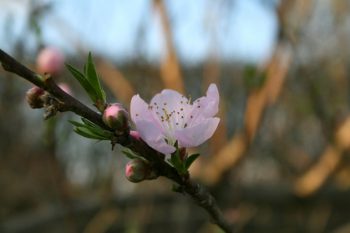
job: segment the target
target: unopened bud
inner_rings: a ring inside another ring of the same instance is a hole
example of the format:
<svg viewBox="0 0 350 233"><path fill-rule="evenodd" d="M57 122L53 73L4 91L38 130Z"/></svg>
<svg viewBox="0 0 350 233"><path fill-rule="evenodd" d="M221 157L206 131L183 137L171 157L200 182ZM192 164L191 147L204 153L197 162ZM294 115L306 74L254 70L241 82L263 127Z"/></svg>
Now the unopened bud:
<svg viewBox="0 0 350 233"><path fill-rule="evenodd" d="M41 98L45 93L45 91L43 89L36 86L28 90L26 94L26 100L28 104L29 104L31 108L41 108L44 106L44 102L42 98Z"/></svg>
<svg viewBox="0 0 350 233"><path fill-rule="evenodd" d="M57 49L52 47L47 47L40 51L37 58L37 68L40 73L46 73L55 74L59 73L62 69L64 64L64 57L62 53Z"/></svg>
<svg viewBox="0 0 350 233"><path fill-rule="evenodd" d="M70 87L67 83L62 83L64 82L58 84L58 86L65 92L70 95L72 94L72 91Z"/></svg>
<svg viewBox="0 0 350 233"><path fill-rule="evenodd" d="M134 159L130 161L129 161L126 166L125 169L125 175L127 179L131 182L135 183L140 182L146 179L147 179L148 175L150 172L150 167L146 162L141 159Z"/></svg>
<svg viewBox="0 0 350 233"><path fill-rule="evenodd" d="M131 130L129 134L130 134L131 137L137 140L140 140L141 138L140 133L138 131L132 130Z"/></svg>
<svg viewBox="0 0 350 233"><path fill-rule="evenodd" d="M103 120L106 125L113 129L123 130L128 128L129 124L128 123L128 115L127 111L123 108L121 104L115 103L116 104L109 105L105 110L103 114Z"/></svg>

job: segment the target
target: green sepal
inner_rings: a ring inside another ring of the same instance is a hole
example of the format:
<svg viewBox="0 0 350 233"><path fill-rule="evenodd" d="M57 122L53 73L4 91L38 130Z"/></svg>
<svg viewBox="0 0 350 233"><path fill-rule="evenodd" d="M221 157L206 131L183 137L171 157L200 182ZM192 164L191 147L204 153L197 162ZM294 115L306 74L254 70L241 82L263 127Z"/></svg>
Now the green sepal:
<svg viewBox="0 0 350 233"><path fill-rule="evenodd" d="M185 161L185 165L187 171L188 170L192 164L200 155L199 153L195 153L197 154L193 154L189 156L188 157Z"/></svg>
<svg viewBox="0 0 350 233"><path fill-rule="evenodd" d="M182 175L186 174L187 173L187 169L185 165L184 161L181 160L180 155L180 151L178 147L178 142L176 141L174 145L174 146L176 149L177 150L173 153L171 155L170 159L168 159L168 162L170 162L178 172Z"/></svg>

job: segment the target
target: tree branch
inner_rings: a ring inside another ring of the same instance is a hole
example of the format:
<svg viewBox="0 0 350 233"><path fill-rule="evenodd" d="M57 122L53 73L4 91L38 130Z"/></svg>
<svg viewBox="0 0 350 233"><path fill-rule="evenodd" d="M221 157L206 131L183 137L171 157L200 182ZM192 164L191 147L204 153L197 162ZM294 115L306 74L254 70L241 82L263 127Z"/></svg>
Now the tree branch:
<svg viewBox="0 0 350 233"><path fill-rule="evenodd" d="M200 185L192 181L187 177L180 176L176 170L166 162L164 160L165 155L162 154L154 150L141 140L137 140L127 134L120 136L116 136L116 142L135 151L149 161L159 176L164 176L180 185L181 189L190 196L196 203L207 211L211 217L214 223L228 233L233 231L231 226L225 219L214 198L211 194ZM71 111L82 117L83 117L105 129L113 131L104 124L102 120L101 114L91 109L73 97L62 90L55 82L52 78L39 75L27 68L12 57L0 49L0 61L4 69L9 72L14 73L37 86L43 89L59 100L61 105L58 110L62 112Z"/></svg>

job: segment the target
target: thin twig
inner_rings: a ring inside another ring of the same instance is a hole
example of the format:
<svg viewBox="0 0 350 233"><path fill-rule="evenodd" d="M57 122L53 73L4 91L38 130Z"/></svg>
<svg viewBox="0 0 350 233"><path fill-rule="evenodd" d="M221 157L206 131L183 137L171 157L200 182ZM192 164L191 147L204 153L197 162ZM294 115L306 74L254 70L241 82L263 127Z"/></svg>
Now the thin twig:
<svg viewBox="0 0 350 233"><path fill-rule="evenodd" d="M212 219L212 221L227 233L233 232L232 228L228 222L226 221L213 196L205 189L200 185L192 181L188 178L184 179L174 168L164 161L164 155L151 148L144 142L140 140L136 140L128 135L117 136L116 142L135 151L149 161L159 176L164 176L180 185L181 189L186 193L200 206L208 212ZM46 78L39 75L27 68L12 57L0 49L0 61L4 69L9 72L14 73L48 92L62 103L58 110L62 112L67 111L71 111L108 130L112 130L107 127L102 121L101 114L91 109L58 87L54 80L50 77Z"/></svg>

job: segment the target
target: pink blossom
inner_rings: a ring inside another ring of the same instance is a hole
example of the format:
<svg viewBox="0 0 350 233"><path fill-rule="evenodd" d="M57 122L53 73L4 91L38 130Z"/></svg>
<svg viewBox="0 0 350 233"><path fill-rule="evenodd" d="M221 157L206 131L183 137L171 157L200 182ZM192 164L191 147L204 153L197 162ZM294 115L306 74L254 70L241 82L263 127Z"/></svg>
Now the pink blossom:
<svg viewBox="0 0 350 233"><path fill-rule="evenodd" d="M215 84L211 84L207 91L206 96L199 98L193 102L184 96L173 90L166 89L154 96L149 105L138 95L133 96L130 107L131 117L142 139L151 147L156 150L165 154L173 153L176 149L174 145L177 140L179 147L185 148L198 146L204 142L212 136L216 129L220 120L214 116L218 113L219 97L218 89Z"/></svg>
<svg viewBox="0 0 350 233"><path fill-rule="evenodd" d="M37 67L39 72L42 73L46 73L55 74L59 73L62 69L64 64L64 57L62 53L57 49L52 47L48 47L43 49L39 52L37 59Z"/></svg>

